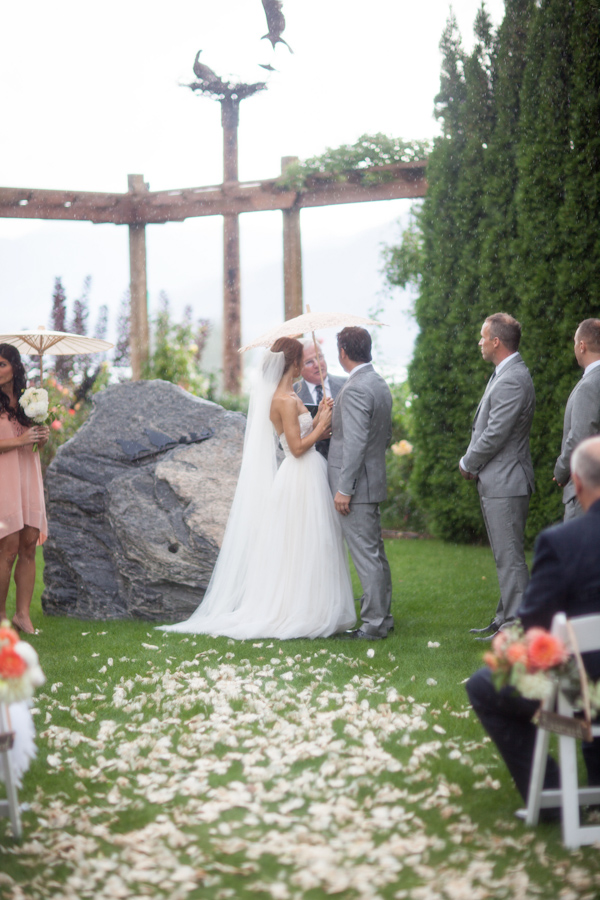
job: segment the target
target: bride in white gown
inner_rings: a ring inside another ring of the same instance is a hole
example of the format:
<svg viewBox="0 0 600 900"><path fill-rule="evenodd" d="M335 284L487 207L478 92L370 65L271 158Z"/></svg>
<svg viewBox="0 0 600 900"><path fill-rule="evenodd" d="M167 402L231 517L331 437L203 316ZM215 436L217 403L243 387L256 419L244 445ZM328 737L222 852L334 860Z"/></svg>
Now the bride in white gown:
<svg viewBox="0 0 600 900"><path fill-rule="evenodd" d="M230 636L237 639L323 637L351 628L356 620L347 554L327 480L325 461L313 445L331 431L331 401L324 400L314 421L293 390L293 380L298 377L302 363L303 346L292 338L281 338L264 355L261 375L251 395L241 470L219 557L202 603L187 621L160 628L166 631ZM278 471L276 463L276 434L279 438L286 456Z"/></svg>

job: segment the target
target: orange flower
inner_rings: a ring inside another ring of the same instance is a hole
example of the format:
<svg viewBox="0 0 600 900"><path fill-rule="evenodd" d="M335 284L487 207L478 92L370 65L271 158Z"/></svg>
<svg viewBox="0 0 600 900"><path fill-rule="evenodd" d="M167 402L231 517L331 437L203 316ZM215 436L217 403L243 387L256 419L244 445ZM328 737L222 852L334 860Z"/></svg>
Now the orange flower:
<svg viewBox="0 0 600 900"><path fill-rule="evenodd" d="M74 416L75 414L75 410L73 409L69 409L68 411L69 415Z"/></svg>
<svg viewBox="0 0 600 900"><path fill-rule="evenodd" d="M528 658L528 651L527 647L524 643L516 642L509 645L506 650L505 655L508 662L512 665L519 663L527 664Z"/></svg>
<svg viewBox="0 0 600 900"><path fill-rule="evenodd" d="M62 423L57 419L51 423L51 428L55 430L61 430L62 428Z"/></svg>
<svg viewBox="0 0 600 900"><path fill-rule="evenodd" d="M498 662L497 658L494 653L487 651L489 652L484 653L483 658L484 663L489 667L491 671L496 671L498 668Z"/></svg>
<svg viewBox="0 0 600 900"><path fill-rule="evenodd" d="M550 633L542 629L532 629L527 633L528 657L528 662L531 669L535 671L539 669L545 670L558 665L566 659L567 655L566 649L563 643Z"/></svg>
<svg viewBox="0 0 600 900"><path fill-rule="evenodd" d="M15 645L19 640L18 634L15 630L10 627L0 627L0 646L6 643L11 647Z"/></svg>
<svg viewBox="0 0 600 900"><path fill-rule="evenodd" d="M10 646L4 646L0 651L0 677L4 679L16 679L21 677L27 669L27 665L23 658Z"/></svg>

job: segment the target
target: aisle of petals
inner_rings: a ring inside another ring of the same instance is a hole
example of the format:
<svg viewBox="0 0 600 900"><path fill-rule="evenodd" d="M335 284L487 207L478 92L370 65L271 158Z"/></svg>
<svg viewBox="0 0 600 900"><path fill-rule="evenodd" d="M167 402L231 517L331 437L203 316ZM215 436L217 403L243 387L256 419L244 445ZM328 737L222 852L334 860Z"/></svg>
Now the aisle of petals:
<svg viewBox="0 0 600 900"><path fill-rule="evenodd" d="M484 744L463 740L460 725L468 710L441 709L398 693L393 684L394 661L390 654L390 674L381 676L364 661L326 650L292 656L264 641L264 660L250 663L241 644L222 654L211 647L180 663L156 654L158 646L147 643L135 677L121 676L119 668L136 660L98 659L98 677L73 690L57 681L38 698L37 726L56 785L51 795L37 789L22 846L0 837L0 851L18 856L24 879L0 873L0 896L14 900L58 898L216 898L263 896L283 900L330 896L432 900L534 897L545 893L545 885L532 883L525 871L525 858L546 860L549 879L560 878L562 900L597 896L600 879L573 854L571 863L547 861L545 844L532 832L515 834L516 823L499 821L495 834L479 830L453 774L467 765L474 790L488 791L491 804L499 784L478 760ZM341 665L349 669L346 687L337 689L330 673Z"/></svg>

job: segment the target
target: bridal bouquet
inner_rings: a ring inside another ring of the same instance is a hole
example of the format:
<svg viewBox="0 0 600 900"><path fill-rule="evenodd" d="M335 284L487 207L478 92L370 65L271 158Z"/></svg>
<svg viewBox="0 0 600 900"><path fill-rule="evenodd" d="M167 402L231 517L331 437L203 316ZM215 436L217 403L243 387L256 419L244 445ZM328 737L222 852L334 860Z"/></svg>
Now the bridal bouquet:
<svg viewBox="0 0 600 900"><path fill-rule="evenodd" d="M492 672L492 679L497 690L505 686L512 686L525 698L543 700L548 697L556 681L560 679L561 687L580 685L578 669L574 658L562 641L543 628L531 628L525 633L520 625L516 625L499 632L493 639L490 652L485 653L483 659Z"/></svg>
<svg viewBox="0 0 600 900"><path fill-rule="evenodd" d="M20 639L17 633L10 625L8 621L3 621L0 625L0 703L11 703L31 699L36 688L41 686L45 681L45 677L40 666L37 653L31 645Z"/></svg>
<svg viewBox="0 0 600 900"><path fill-rule="evenodd" d="M49 417L49 405L48 392L42 388L28 388L23 393L19 399L19 403L27 417L37 424L44 424ZM37 452L37 442L33 447L33 452Z"/></svg>

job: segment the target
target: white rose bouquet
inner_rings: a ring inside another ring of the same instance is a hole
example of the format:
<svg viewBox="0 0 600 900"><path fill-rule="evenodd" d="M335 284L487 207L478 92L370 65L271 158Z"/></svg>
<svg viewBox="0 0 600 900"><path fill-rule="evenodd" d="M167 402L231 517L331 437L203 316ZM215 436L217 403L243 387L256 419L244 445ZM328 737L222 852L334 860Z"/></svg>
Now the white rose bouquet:
<svg viewBox="0 0 600 900"><path fill-rule="evenodd" d="M37 424L43 424L49 419L49 403L48 392L42 388L29 388L24 391L19 400L19 403L23 410L26 416ZM37 451L38 447L37 443L33 445L33 452Z"/></svg>

